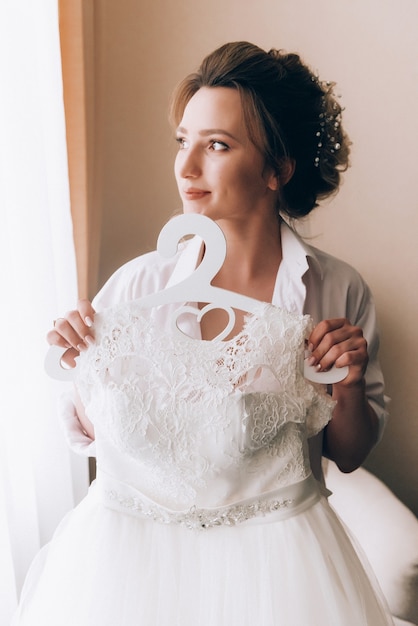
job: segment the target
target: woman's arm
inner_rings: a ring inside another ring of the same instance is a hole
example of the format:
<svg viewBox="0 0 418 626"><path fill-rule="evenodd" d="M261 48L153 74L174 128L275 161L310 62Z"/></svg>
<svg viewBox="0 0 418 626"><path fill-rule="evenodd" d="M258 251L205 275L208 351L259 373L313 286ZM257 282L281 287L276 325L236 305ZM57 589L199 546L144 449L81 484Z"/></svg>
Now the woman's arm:
<svg viewBox="0 0 418 626"><path fill-rule="evenodd" d="M333 413L333 418L324 430L323 454L335 461L342 472L351 472L361 465L377 441L379 429L379 421L366 396L365 374L369 358L366 341L361 328L352 325L347 319L338 318L320 322L312 332L309 339L311 356L309 364L317 366L318 370L326 371L334 365L338 367L349 366L349 373L343 381L333 385L332 396L337 403Z"/></svg>
<svg viewBox="0 0 418 626"><path fill-rule="evenodd" d="M75 367L76 363L74 359L94 341L94 335L92 329L93 320L95 311L91 304L88 300L79 300L77 309L70 311L62 318L56 320L53 327L47 334L47 340L50 345L55 345L67 349L61 360L69 367ZM83 405L76 389L75 388L73 396L75 410L74 417L78 420L80 428L85 435L94 441L94 429L93 425L87 416Z"/></svg>

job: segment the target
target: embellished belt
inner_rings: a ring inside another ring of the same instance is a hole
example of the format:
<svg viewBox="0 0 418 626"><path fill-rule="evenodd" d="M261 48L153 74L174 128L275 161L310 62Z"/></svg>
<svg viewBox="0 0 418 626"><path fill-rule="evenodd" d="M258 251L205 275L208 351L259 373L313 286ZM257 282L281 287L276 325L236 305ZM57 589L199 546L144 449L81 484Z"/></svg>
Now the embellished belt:
<svg viewBox="0 0 418 626"><path fill-rule="evenodd" d="M291 517L305 510L317 502L321 496L321 489L319 484L312 475L297 483L251 498L216 508L202 508L194 506L186 510L177 511L167 508L156 503L131 486L121 482L98 469L96 482L102 502L107 507L120 512L166 524L176 524L191 529L203 530L223 526L233 526L244 523L273 522Z"/></svg>

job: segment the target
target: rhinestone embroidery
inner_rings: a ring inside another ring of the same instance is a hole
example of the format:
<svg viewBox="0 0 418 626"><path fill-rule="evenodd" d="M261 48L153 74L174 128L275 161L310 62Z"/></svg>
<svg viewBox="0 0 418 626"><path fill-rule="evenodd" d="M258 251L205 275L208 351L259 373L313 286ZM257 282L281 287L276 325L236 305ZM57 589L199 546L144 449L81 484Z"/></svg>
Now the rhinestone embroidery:
<svg viewBox="0 0 418 626"><path fill-rule="evenodd" d="M289 507L294 503L293 499L271 500L257 500L248 504L241 504L215 509L208 509L193 507L183 512L174 512L155 505L146 504L137 497L124 497L113 490L108 490L104 492L108 499L118 504L127 510L134 511L159 523L170 524L174 523L190 529L203 530L220 526L234 526L257 516L262 516Z"/></svg>

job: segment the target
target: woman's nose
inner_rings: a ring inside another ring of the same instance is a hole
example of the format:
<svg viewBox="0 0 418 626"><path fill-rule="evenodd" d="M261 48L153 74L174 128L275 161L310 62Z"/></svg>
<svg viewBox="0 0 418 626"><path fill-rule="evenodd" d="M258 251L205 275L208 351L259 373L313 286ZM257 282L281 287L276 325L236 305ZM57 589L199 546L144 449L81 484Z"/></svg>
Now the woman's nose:
<svg viewBox="0 0 418 626"><path fill-rule="evenodd" d="M177 156L177 169L178 173L181 178L194 178L198 177L201 173L202 166L201 165L201 160L199 156L197 148L189 147L180 151Z"/></svg>

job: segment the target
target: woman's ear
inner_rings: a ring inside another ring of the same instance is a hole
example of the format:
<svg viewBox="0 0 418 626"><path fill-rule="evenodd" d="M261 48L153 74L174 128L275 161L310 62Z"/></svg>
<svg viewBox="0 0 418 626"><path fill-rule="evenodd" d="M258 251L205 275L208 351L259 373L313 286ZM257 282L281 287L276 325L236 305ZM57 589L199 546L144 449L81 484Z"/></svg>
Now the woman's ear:
<svg viewBox="0 0 418 626"><path fill-rule="evenodd" d="M267 187L272 191L276 191L279 189L280 185L279 178L279 174L272 171L269 175L268 178L267 183Z"/></svg>
<svg viewBox="0 0 418 626"><path fill-rule="evenodd" d="M293 175L295 170L296 163L294 159L288 158L284 158L280 165L279 176L280 183L282 187L289 182Z"/></svg>
<svg viewBox="0 0 418 626"><path fill-rule="evenodd" d="M289 182L293 175L295 170L295 159L286 158L281 161L279 169L275 172L271 171L269 175L268 181L268 188L273 191L277 191L281 187L285 185Z"/></svg>

